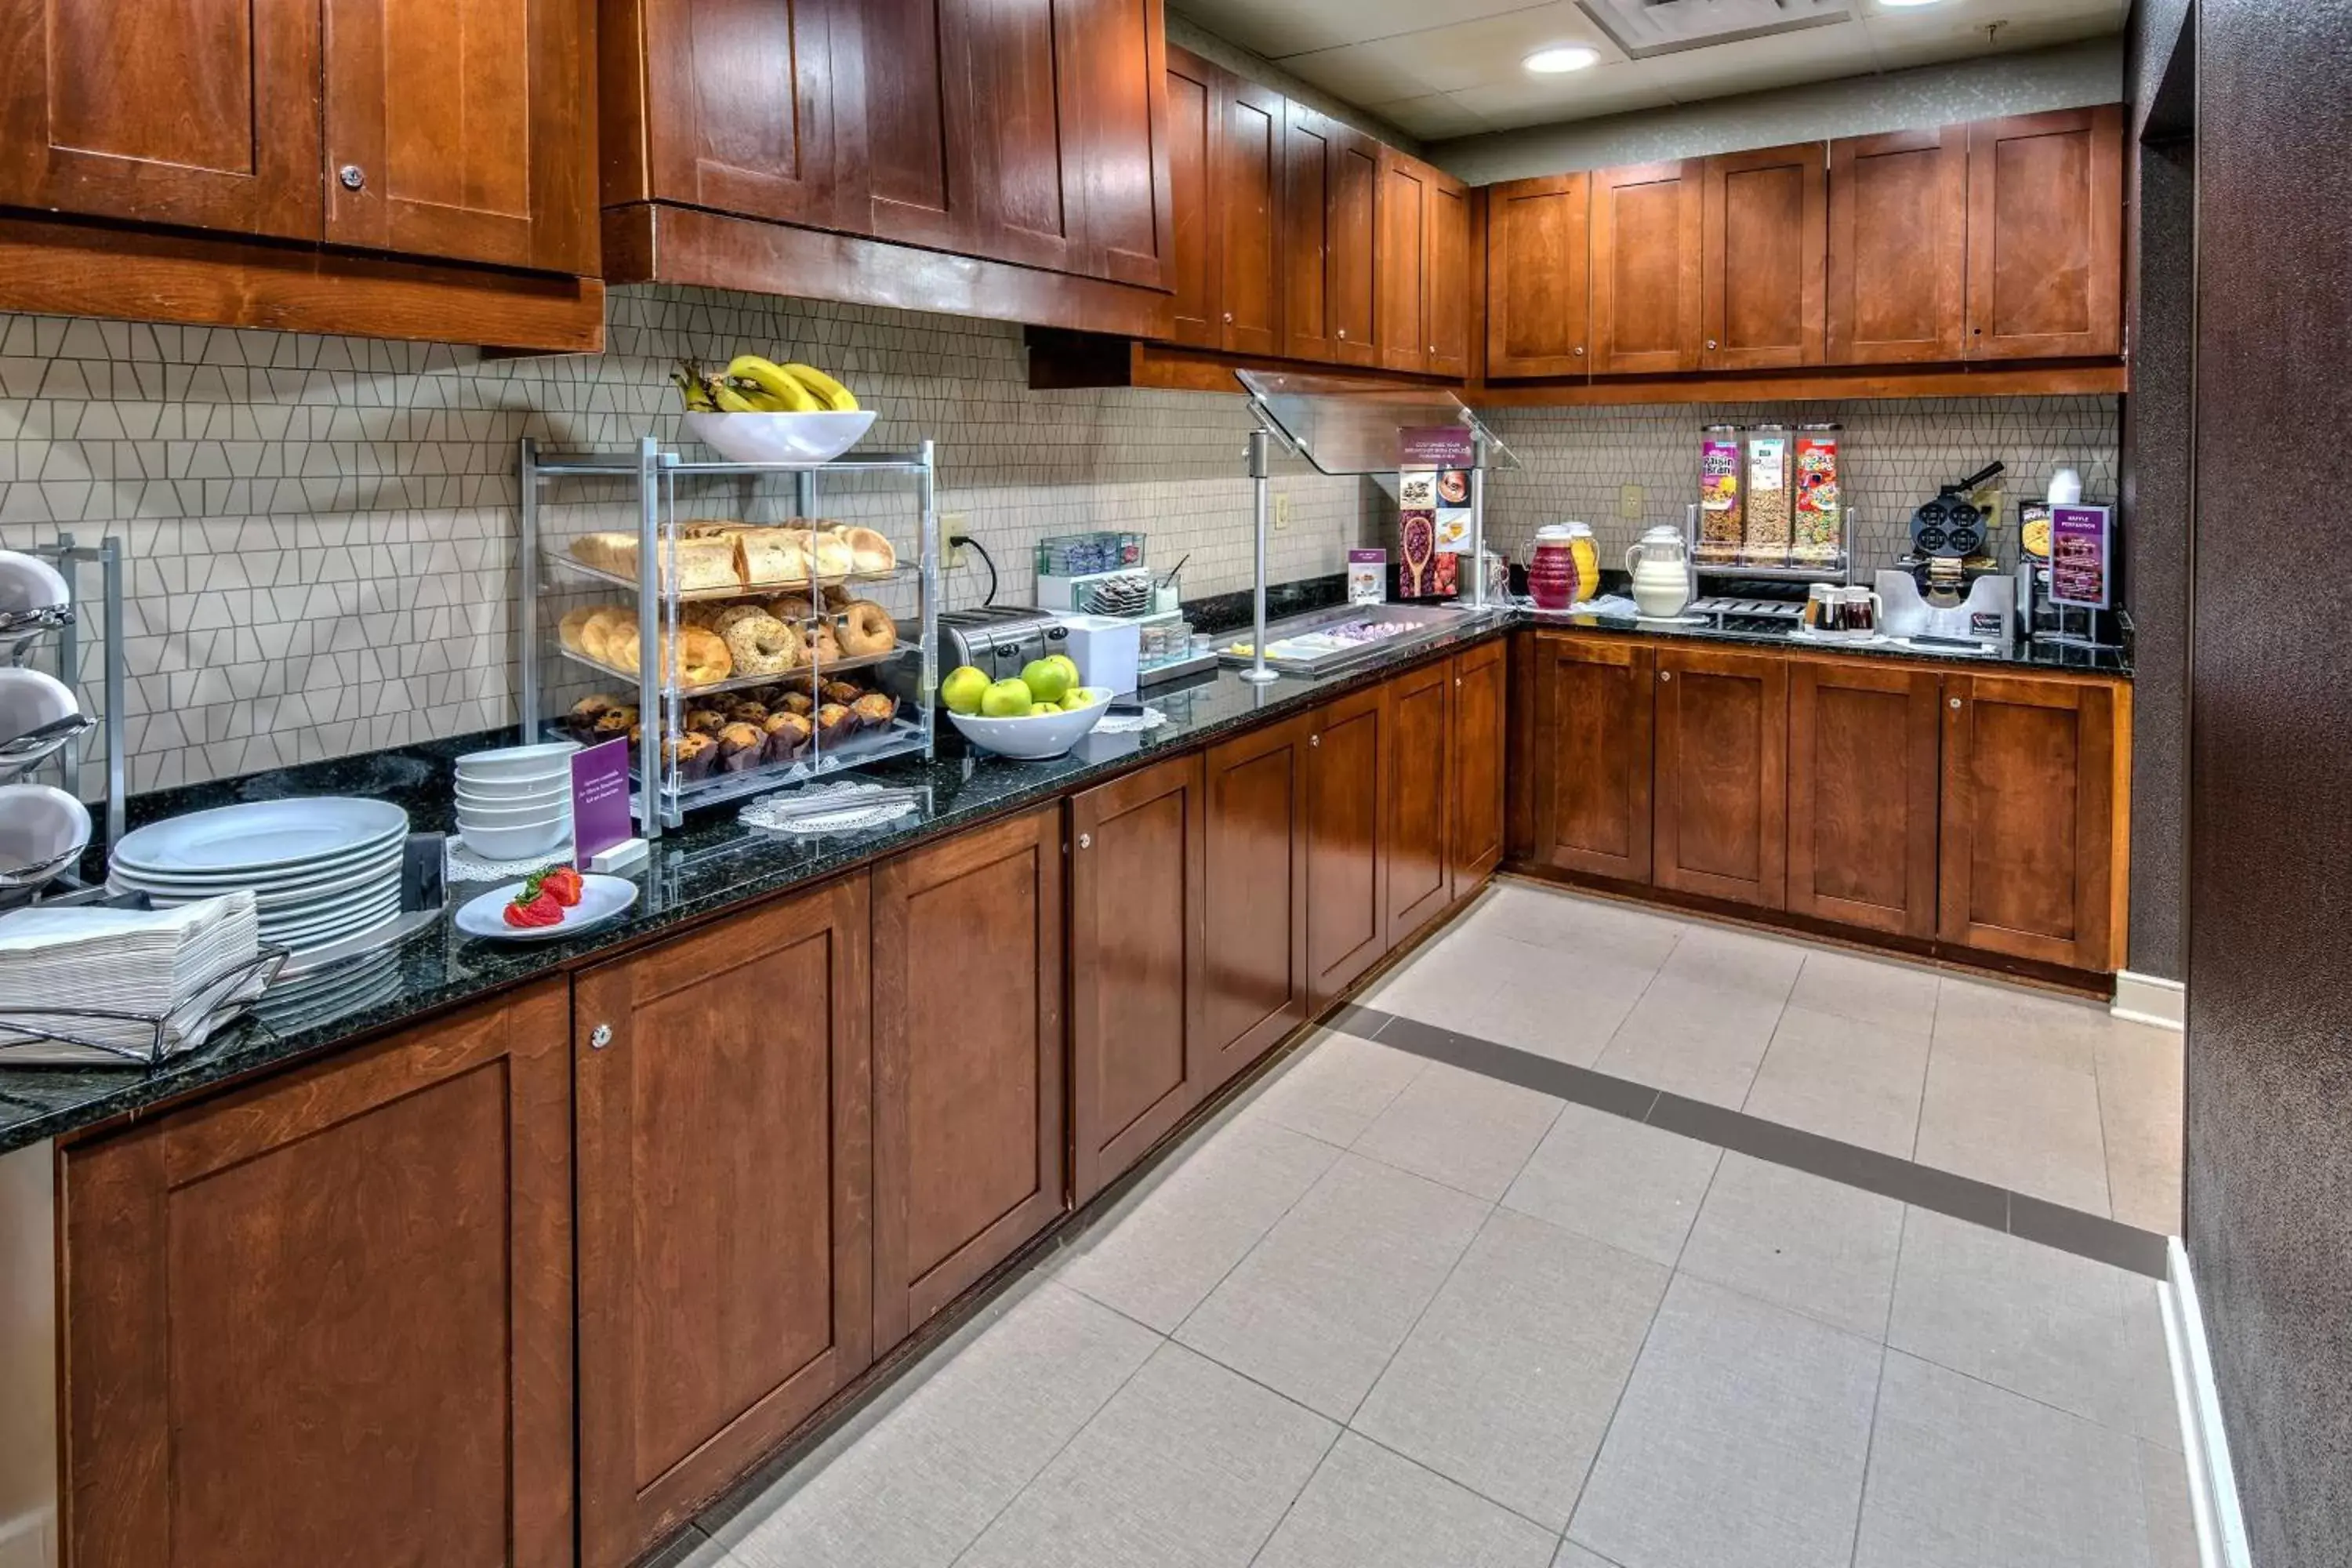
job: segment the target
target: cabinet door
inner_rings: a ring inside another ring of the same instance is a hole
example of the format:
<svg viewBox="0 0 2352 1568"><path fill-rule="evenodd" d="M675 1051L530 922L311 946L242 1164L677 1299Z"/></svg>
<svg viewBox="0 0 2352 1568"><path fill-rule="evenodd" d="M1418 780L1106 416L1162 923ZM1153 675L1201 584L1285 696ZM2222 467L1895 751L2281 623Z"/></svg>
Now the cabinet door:
<svg viewBox="0 0 2352 1568"><path fill-rule="evenodd" d="M1978 122L1968 127L1969 358L1997 359L2114 355L2120 351L2122 250L2121 107L2110 105Z"/></svg>
<svg viewBox="0 0 2352 1568"><path fill-rule="evenodd" d="M76 1568L224 1568L227 1565L364 1562L559 1567L572 1563L572 1216L567 985L555 979L59 1155L63 1505Z"/></svg>
<svg viewBox="0 0 2352 1568"><path fill-rule="evenodd" d="M2116 965L2116 833L2126 814L2117 796L2117 691L2107 685L1986 676L1952 676L1945 681L1939 935L1946 942L2091 971L2110 971Z"/></svg>
<svg viewBox="0 0 2352 1568"><path fill-rule="evenodd" d="M973 830L885 862L874 872L875 1319L877 1349L888 1349L1037 1233L1065 1208L1064 873L1060 810L1056 805Z"/></svg>
<svg viewBox="0 0 2352 1568"><path fill-rule="evenodd" d="M856 8L845 0L623 0L604 13L606 85L600 107L607 157L605 201L660 200L755 217L856 231L868 226L864 145L863 65Z"/></svg>
<svg viewBox="0 0 2352 1568"><path fill-rule="evenodd" d="M412 255L579 273L597 268L593 151L593 0L325 0L325 237L331 242Z"/></svg>
<svg viewBox="0 0 2352 1568"><path fill-rule="evenodd" d="M942 61L947 69L948 142L969 157L968 195L957 229L971 254L1055 270L1078 271L1085 254L1078 160L1071 153L1078 139L1076 109L1080 85L1067 71L1067 34L1074 10L1088 0L940 0ZM872 54L887 54L888 34L873 32Z"/></svg>
<svg viewBox="0 0 2352 1568"><path fill-rule="evenodd" d="M1967 252L1967 139L1964 126L1833 140L1830 144L1827 361L1837 365L1958 361L1965 352L1964 261Z"/></svg>
<svg viewBox="0 0 2352 1568"><path fill-rule="evenodd" d="M1206 753L1205 976L1202 1023L1210 1063L1210 1092L1249 1067L1308 1016L1308 848L1307 763L1316 716L1308 714L1213 745Z"/></svg>
<svg viewBox="0 0 2352 1568"><path fill-rule="evenodd" d="M1217 347L1222 338L1220 206L1213 174L1220 163L1223 124L1221 81L1223 73L1189 52L1171 46L1166 71L1172 226L1167 280L1174 296L1173 342L1204 347Z"/></svg>
<svg viewBox="0 0 2352 1568"><path fill-rule="evenodd" d="M1428 184L1420 163L1383 145L1380 152L1379 224L1376 289L1381 366L1392 370L1421 371L1427 368L1427 319Z"/></svg>
<svg viewBox="0 0 2352 1568"><path fill-rule="evenodd" d="M1453 718L1451 665L1442 660L1389 682L1382 789L1386 805L1383 843L1386 864L1387 946L1393 948L1449 905L1452 894L1449 846L1453 810L1450 770L1444 766Z"/></svg>
<svg viewBox="0 0 2352 1568"><path fill-rule="evenodd" d="M1332 122L1333 163L1330 176L1330 303L1334 359L1345 364L1370 365L1378 363L1379 234L1380 144L1368 136Z"/></svg>
<svg viewBox="0 0 2352 1568"><path fill-rule="evenodd" d="M1327 362L1336 357L1332 303L1334 284L1330 230L1333 215L1332 173L1336 160L1332 121L1296 101L1286 103L1279 230L1284 285L1282 300L1283 353L1291 358Z"/></svg>
<svg viewBox="0 0 2352 1568"><path fill-rule="evenodd" d="M1221 260L1221 347L1234 353L1273 354L1280 353L1282 279L1277 220L1283 170L1285 100L1276 92L1228 76L1222 151L1217 183Z"/></svg>
<svg viewBox="0 0 2352 1568"><path fill-rule="evenodd" d="M1785 368L1821 364L1825 353L1824 303L1828 245L1826 146L1818 142L1708 157L1703 174L1703 368L1713 370Z"/></svg>
<svg viewBox="0 0 2352 1568"><path fill-rule="evenodd" d="M1487 319L1487 374L1490 378L1572 376L1587 370L1589 176L1580 173L1498 184L1488 188Z"/></svg>
<svg viewBox="0 0 2352 1568"><path fill-rule="evenodd" d="M1466 896L1499 865L1504 855L1506 794L1507 643L1498 639L1455 656L1452 661L1453 712L1447 736L1447 770L1454 805L1450 857L1454 900Z"/></svg>
<svg viewBox="0 0 2352 1568"><path fill-rule="evenodd" d="M1537 854L1559 868L1645 883L1652 872L1652 766L1654 657L1650 647L1621 641L1539 634L1535 640L1535 713L1530 733Z"/></svg>
<svg viewBox="0 0 2352 1568"><path fill-rule="evenodd" d="M1166 762L1071 797L1070 921L1072 1195L1081 1205L1141 1157L1209 1093L1212 1068L1200 1016L1204 987L1205 795L1202 758L1197 753Z"/></svg>
<svg viewBox="0 0 2352 1568"><path fill-rule="evenodd" d="M1787 909L1795 913L1925 940L1936 934L1941 683L1937 672L1894 666L1797 660L1789 669Z"/></svg>
<svg viewBox="0 0 2352 1568"><path fill-rule="evenodd" d="M214 0L0 0L0 204L124 220L316 240L322 230L320 9L314 0L257 0L229 5Z"/></svg>
<svg viewBox="0 0 2352 1568"><path fill-rule="evenodd" d="M1429 171L1426 191L1427 245L1424 317L1428 333L1427 369L1433 374L1454 376L1469 374L1472 290L1470 269L1471 220L1468 187L1433 171Z"/></svg>
<svg viewBox="0 0 2352 1568"><path fill-rule="evenodd" d="M1702 213L1700 161L1693 160L1598 171L1592 175L1591 283L1594 374L1625 374L1685 372L1698 368L1701 353Z"/></svg>
<svg viewBox="0 0 2352 1568"><path fill-rule="evenodd" d="M1656 655L1654 776L1654 881L1664 887L1776 909L1784 907L1786 898L1788 660L1781 655L1660 647Z"/></svg>
<svg viewBox="0 0 2352 1568"><path fill-rule="evenodd" d="M972 0L856 0L866 42L860 82L864 96L869 228L880 237L939 248L970 248L978 244L976 142L963 132L974 98L964 65L965 8Z"/></svg>
<svg viewBox="0 0 2352 1568"><path fill-rule="evenodd" d="M576 982L574 1023L579 1163L582 1563L592 1568L630 1563L749 1468L873 1360L867 880L861 874L584 972Z"/></svg>
<svg viewBox="0 0 2352 1568"><path fill-rule="evenodd" d="M1072 92L1072 122L1064 159L1076 163L1073 179L1083 208L1085 246L1079 270L1087 275L1141 288L1165 288L1171 222L1163 0L1055 0L1062 43L1057 65Z"/></svg>
<svg viewBox="0 0 2352 1568"><path fill-rule="evenodd" d="M1386 688L1374 686L1321 709L1308 737L1306 779L1307 945L1310 1001L1316 1012L1378 963L1388 948L1385 767L1388 713Z"/></svg>

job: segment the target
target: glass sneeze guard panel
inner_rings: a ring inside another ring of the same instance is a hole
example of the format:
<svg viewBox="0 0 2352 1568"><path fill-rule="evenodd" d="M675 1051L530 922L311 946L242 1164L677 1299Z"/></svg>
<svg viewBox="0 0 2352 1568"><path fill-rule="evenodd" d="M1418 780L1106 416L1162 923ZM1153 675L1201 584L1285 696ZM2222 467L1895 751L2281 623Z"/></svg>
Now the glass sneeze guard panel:
<svg viewBox="0 0 2352 1568"><path fill-rule="evenodd" d="M1450 426L1464 427L1483 439L1486 469L1515 469L1520 467L1515 456L1459 398L1444 389L1399 387L1333 375L1243 370L1234 374L1291 447L1326 476L1393 474L1407 464L1402 461L1402 436L1406 430Z"/></svg>

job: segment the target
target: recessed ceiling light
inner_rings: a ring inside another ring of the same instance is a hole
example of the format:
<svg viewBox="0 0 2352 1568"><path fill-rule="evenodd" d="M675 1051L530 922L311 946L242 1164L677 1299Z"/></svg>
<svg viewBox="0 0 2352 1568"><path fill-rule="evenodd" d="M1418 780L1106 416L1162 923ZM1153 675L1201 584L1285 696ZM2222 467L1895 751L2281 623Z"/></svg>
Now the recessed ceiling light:
<svg viewBox="0 0 2352 1568"><path fill-rule="evenodd" d="M1882 8L1910 8L1940 3L1940 0L1877 0Z"/></svg>
<svg viewBox="0 0 2352 1568"><path fill-rule="evenodd" d="M1595 64L1599 58L1598 51L1585 46L1563 46L1545 48L1527 56L1523 63L1528 71L1539 74L1558 74L1586 68Z"/></svg>

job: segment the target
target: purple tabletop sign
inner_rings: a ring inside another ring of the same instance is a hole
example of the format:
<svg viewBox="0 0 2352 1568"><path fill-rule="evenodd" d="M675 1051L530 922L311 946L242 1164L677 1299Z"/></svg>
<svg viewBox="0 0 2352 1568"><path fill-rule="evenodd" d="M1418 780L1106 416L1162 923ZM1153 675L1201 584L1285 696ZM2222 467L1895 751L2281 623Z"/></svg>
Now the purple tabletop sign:
<svg viewBox="0 0 2352 1568"><path fill-rule="evenodd" d="M1400 468L1465 468L1472 465L1475 456L1472 431L1461 426L1399 427Z"/></svg>
<svg viewBox="0 0 2352 1568"><path fill-rule="evenodd" d="M630 768L627 740L618 738L572 753L571 763L575 863L584 866L597 855L635 837L630 804Z"/></svg>
<svg viewBox="0 0 2352 1568"><path fill-rule="evenodd" d="M2081 607L2109 608L2112 600L2111 561L2111 509L2104 506L2056 506L2052 511L2050 595L2053 602Z"/></svg>

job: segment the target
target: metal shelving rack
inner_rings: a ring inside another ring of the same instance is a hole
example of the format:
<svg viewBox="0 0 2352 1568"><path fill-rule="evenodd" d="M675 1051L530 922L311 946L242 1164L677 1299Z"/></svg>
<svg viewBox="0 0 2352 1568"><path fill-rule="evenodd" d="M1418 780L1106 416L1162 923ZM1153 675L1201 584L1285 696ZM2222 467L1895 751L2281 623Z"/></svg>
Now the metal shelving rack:
<svg viewBox="0 0 2352 1568"><path fill-rule="evenodd" d="M814 466L693 460L648 436L629 451L543 453L529 437L520 441L520 613L518 637L521 729L526 742L551 733L543 700L548 655L604 680L635 680L645 742L638 745L631 806L648 839L682 824L687 810L782 787L891 756L934 753L940 555L934 443L906 451L856 452ZM816 519L823 477L894 476L913 479L917 510L916 561L882 572L751 588L677 590L657 581L667 544L679 538L678 487L706 480L791 479L796 519ZM801 591L818 600L823 585L911 583L919 600L919 637L887 652L797 666L788 671L736 677L686 690L667 681L656 648L678 629L679 606L700 600L761 598ZM898 684L898 711L885 729L829 745L816 733L805 756L691 780L665 773L662 739L681 732L684 709L702 698L754 687L818 686L858 670L884 671ZM544 488L552 482L600 480L631 487L639 574L633 581L546 548L541 511ZM638 623L639 668L633 676L561 647L543 616L551 572L635 595Z"/></svg>
<svg viewBox="0 0 2352 1568"><path fill-rule="evenodd" d="M0 649L10 666L23 666L37 642L54 634L58 679L79 694L81 685L81 647L85 635L83 567L99 567L104 623L100 636L102 711L98 719L68 736L25 754L11 756L0 749L0 779L16 779L53 758L58 764L59 787L80 799L83 783L83 740L90 729L103 727L107 777L105 808L106 841L110 846L123 835L126 822L127 780L125 689L127 684L123 621L123 557L120 540L110 535L96 545L82 545L72 533L61 533L52 544L26 546L22 552L56 564L68 584L68 603L56 610L0 618Z"/></svg>

